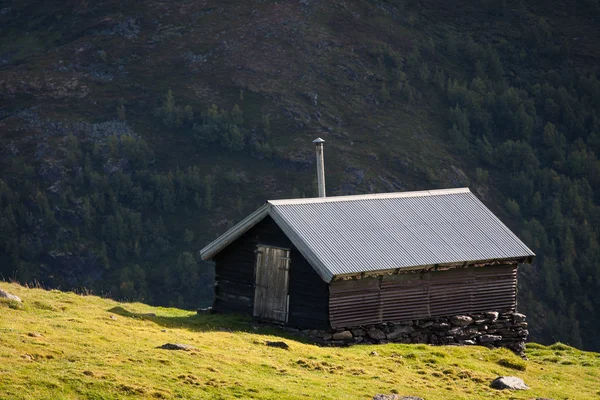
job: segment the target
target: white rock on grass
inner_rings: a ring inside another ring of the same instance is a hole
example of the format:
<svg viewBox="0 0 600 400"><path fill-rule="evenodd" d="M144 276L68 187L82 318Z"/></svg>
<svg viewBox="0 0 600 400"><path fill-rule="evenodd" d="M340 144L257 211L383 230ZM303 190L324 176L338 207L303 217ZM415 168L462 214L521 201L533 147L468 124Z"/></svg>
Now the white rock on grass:
<svg viewBox="0 0 600 400"><path fill-rule="evenodd" d="M23 301L17 296L0 289L0 298L6 298L20 303Z"/></svg>
<svg viewBox="0 0 600 400"><path fill-rule="evenodd" d="M503 377L498 377L492 381L490 386L495 389L499 389L504 390L502 389L517 390L529 390L529 388L524 382L521 378L516 377L512 376L505 376Z"/></svg>

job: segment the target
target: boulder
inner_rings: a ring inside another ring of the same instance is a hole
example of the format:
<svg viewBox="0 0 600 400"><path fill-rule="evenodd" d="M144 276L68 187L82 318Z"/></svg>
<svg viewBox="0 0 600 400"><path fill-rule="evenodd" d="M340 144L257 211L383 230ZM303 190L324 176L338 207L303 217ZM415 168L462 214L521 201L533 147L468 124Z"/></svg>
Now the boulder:
<svg viewBox="0 0 600 400"><path fill-rule="evenodd" d="M513 322L516 323L520 323L525 321L526 317L524 314L519 313L515 313L511 316L513 317Z"/></svg>
<svg viewBox="0 0 600 400"><path fill-rule="evenodd" d="M332 335L332 339L335 340L349 340L353 338L352 332L345 330L347 331L337 332Z"/></svg>
<svg viewBox="0 0 600 400"><path fill-rule="evenodd" d="M418 323L417 326L421 328L427 328L433 325L435 323L432 321L422 321Z"/></svg>
<svg viewBox="0 0 600 400"><path fill-rule="evenodd" d="M502 340L502 336L498 335L493 335L487 334L485 335L481 335L478 339L481 344L485 344L490 343L497 341Z"/></svg>
<svg viewBox="0 0 600 400"><path fill-rule="evenodd" d="M6 298L9 300L15 301L19 303L20 303L23 301L17 296L0 289L0 298Z"/></svg>
<svg viewBox="0 0 600 400"><path fill-rule="evenodd" d="M270 347L274 347L284 349L289 349L289 345L286 343L282 341L266 341L266 343L265 344Z"/></svg>
<svg viewBox="0 0 600 400"><path fill-rule="evenodd" d="M423 398L415 396L401 396L397 394L378 394L373 397L373 400L423 400Z"/></svg>
<svg viewBox="0 0 600 400"><path fill-rule="evenodd" d="M452 325L461 327L469 325L473 323L473 319L471 317L464 315L457 315L459 316L454 316L450 318L450 321Z"/></svg>
<svg viewBox="0 0 600 400"><path fill-rule="evenodd" d="M354 337L355 336L365 336L366 334L365 330L361 329L362 328L358 328L356 329L352 329L351 331Z"/></svg>
<svg viewBox="0 0 600 400"><path fill-rule="evenodd" d="M372 328L374 329L370 329L367 333L370 338L376 340L382 340L386 339L386 335L382 330L377 328Z"/></svg>
<svg viewBox="0 0 600 400"><path fill-rule="evenodd" d="M464 335L464 332L462 328L458 327L454 327L454 328L448 330L447 333L449 335L455 336L459 336Z"/></svg>
<svg viewBox="0 0 600 400"><path fill-rule="evenodd" d="M188 351L196 349L193 346L185 344L177 344L167 343L163 345L158 347L159 348L167 350L181 350Z"/></svg>
<svg viewBox="0 0 600 400"><path fill-rule="evenodd" d="M450 324L445 322L440 322L438 323L434 323L432 326L433 329L442 330L446 329L450 327Z"/></svg>
<svg viewBox="0 0 600 400"><path fill-rule="evenodd" d="M408 335L414 332L414 328L411 326L396 326L387 335L387 339L390 340L394 340L401 336Z"/></svg>
<svg viewBox="0 0 600 400"><path fill-rule="evenodd" d="M499 316L499 313L494 311L490 312L485 312L484 314L485 318L493 322L497 320Z"/></svg>
<svg viewBox="0 0 600 400"><path fill-rule="evenodd" d="M465 330L465 334L470 335L475 335L479 333L479 331L477 327L470 327Z"/></svg>
<svg viewBox="0 0 600 400"><path fill-rule="evenodd" d="M524 382L521 378L516 377L512 376L507 376L503 377L498 377L492 381L490 386L491 388L503 390L503 389L516 390L528 390L529 388Z"/></svg>

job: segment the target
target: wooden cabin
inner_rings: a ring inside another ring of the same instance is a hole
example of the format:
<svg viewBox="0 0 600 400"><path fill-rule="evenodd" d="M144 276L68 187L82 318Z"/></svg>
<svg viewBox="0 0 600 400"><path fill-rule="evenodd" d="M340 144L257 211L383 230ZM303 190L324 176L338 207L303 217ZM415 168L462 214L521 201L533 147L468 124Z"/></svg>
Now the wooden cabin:
<svg viewBox="0 0 600 400"><path fill-rule="evenodd" d="M337 329L410 320L494 311L502 313L516 310L517 270L519 263L530 263L535 254L521 241L467 188L454 189L268 201L260 208L201 250L202 259L215 261L215 292L213 309L217 312L246 314L258 319L305 329Z"/></svg>

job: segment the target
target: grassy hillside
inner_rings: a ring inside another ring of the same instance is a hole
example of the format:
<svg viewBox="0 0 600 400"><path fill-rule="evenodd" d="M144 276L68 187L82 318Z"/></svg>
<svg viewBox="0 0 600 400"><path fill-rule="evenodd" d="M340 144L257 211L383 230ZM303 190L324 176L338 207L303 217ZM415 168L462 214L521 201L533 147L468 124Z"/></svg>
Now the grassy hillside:
<svg viewBox="0 0 600 400"><path fill-rule="evenodd" d="M238 398L277 399L367 399L378 393L395 393L420 396L426 399L478 399L491 396L501 399L529 399L533 397L550 397L556 399L590 399L599 398L600 354L585 352L560 344L547 347L535 344L528 345L526 362L504 349L491 350L480 347L434 347L423 345L363 345L346 348L320 348L273 328L255 327L250 320L220 315L201 315L173 308L152 307L138 303L121 303L92 296L84 296L52 290L28 289L16 284L0 283L0 288L17 295L24 301L22 306L4 301L0 302L0 399L56 399L187 398L225 399ZM489 388L489 384L497 375L517 375L532 388L525 392L499 391ZM168 342L188 344L196 349L189 351L170 351L156 348ZM265 341L283 340L291 347L287 350L265 346Z"/></svg>
<svg viewBox="0 0 600 400"><path fill-rule="evenodd" d="M190 309L211 302L211 265L198 260L197 251L268 199L314 195L314 159L311 141L318 136L324 137L328 195L336 195L468 186L539 255L533 265L520 269L519 306L531 323L532 337L547 344L559 340L577 347L600 350L597 315L600 304L600 170L600 44L600 6L597 0L472 0L453 2L439 0L165 1L114 0L45 2L27 0L2 2L0 16L0 275L24 282L39 281L48 287L85 288L117 298Z"/></svg>

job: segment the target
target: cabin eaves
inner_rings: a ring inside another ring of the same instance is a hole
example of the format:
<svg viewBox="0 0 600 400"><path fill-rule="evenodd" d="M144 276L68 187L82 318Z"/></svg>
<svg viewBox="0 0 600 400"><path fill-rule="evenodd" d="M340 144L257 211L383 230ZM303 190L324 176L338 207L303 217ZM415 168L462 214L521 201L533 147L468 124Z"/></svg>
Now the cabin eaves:
<svg viewBox="0 0 600 400"><path fill-rule="evenodd" d="M410 269L422 269L431 266L469 264L513 260L518 262L529 261L536 255L521 241L467 188L300 199L271 200L200 251L204 260L210 259L267 216L271 217L326 283L338 278L360 274L372 274Z"/></svg>

